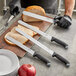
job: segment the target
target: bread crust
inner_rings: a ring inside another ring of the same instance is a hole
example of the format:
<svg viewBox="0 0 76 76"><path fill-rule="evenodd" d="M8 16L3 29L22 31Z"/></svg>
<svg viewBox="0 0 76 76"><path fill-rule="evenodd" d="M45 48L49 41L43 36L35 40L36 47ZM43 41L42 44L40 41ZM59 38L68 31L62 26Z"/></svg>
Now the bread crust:
<svg viewBox="0 0 76 76"><path fill-rule="evenodd" d="M19 40L18 36L19 38L20 36L22 40L22 38L25 40L20 42L23 44L25 44L28 40L28 39L21 35L17 33L9 32L5 35L5 36L4 38L5 42L11 45L15 45L13 46L17 45L13 43L6 39L7 36L10 36L16 39L16 41L18 39ZM17 36L17 39L16 38Z"/></svg>

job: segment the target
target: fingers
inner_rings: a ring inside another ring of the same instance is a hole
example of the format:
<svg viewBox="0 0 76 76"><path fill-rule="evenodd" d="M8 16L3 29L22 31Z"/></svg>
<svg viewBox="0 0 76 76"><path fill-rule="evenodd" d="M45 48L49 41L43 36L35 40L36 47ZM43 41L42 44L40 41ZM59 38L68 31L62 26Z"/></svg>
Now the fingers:
<svg viewBox="0 0 76 76"><path fill-rule="evenodd" d="M57 18L61 20L59 20L55 23L60 27L65 29L70 28L68 27L72 24L70 22L63 17L62 18L60 17Z"/></svg>
<svg viewBox="0 0 76 76"><path fill-rule="evenodd" d="M57 19L60 20L62 17L63 16L57 16L56 15L55 20Z"/></svg>

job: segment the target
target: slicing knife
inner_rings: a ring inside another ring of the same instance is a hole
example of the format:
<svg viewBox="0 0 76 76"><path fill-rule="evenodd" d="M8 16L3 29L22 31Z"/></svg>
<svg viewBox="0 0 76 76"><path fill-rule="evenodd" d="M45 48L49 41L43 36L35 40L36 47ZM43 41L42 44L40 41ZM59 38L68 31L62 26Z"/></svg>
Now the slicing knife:
<svg viewBox="0 0 76 76"><path fill-rule="evenodd" d="M31 54L33 57L36 57L42 61L49 67L50 67L50 62L45 58L31 49L21 43L13 38L9 36L5 37L10 41L15 44L19 47Z"/></svg>
<svg viewBox="0 0 76 76"><path fill-rule="evenodd" d="M15 29L15 30L22 35L27 38L34 43L43 49L50 54L51 54L52 57L56 57L58 59L66 65L66 67L69 67L70 65L69 61L64 58L52 50L48 48L44 45L30 36L22 31L18 28Z"/></svg>
<svg viewBox="0 0 76 76"><path fill-rule="evenodd" d="M21 20L19 20L18 23L21 24L21 25L26 27L38 33L49 40L49 41L53 42L53 41L61 45L65 48L67 49L68 48L68 44L67 44L59 39L56 38L51 36L52 35L49 35L45 33L40 30L36 29L37 28L32 27L32 25L26 23Z"/></svg>
<svg viewBox="0 0 76 76"><path fill-rule="evenodd" d="M42 20L52 23L55 23L55 20L47 17L43 16L33 13L25 11L23 11L23 14L28 16L36 18Z"/></svg>

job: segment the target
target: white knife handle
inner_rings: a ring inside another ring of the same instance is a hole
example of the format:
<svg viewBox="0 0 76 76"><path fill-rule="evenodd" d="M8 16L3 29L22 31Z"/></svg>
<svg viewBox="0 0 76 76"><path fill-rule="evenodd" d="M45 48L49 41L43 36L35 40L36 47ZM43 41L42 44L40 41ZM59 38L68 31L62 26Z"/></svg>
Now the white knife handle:
<svg viewBox="0 0 76 76"><path fill-rule="evenodd" d="M50 62L45 58L39 54L35 52L33 56L34 57L36 57L42 61L49 67L50 67Z"/></svg>

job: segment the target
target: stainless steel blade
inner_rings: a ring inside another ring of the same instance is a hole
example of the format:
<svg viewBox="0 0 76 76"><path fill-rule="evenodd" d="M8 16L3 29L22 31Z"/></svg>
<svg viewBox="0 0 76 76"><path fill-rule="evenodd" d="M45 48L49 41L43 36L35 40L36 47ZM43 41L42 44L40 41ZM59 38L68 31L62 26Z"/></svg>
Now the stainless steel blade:
<svg viewBox="0 0 76 76"><path fill-rule="evenodd" d="M5 37L10 41L18 46L29 53L33 55L34 55L35 52L21 43L13 38L9 36Z"/></svg>
<svg viewBox="0 0 76 76"><path fill-rule="evenodd" d="M25 11L23 11L23 14L28 16L36 18L42 20L52 23L54 23L54 20L50 18L43 16L33 13Z"/></svg>
<svg viewBox="0 0 76 76"><path fill-rule="evenodd" d="M40 30L37 29L33 27L29 24L26 23L21 20L19 20L18 23L21 24L21 25L26 27L38 33L49 40L53 39L51 38L53 37L45 33Z"/></svg>
<svg viewBox="0 0 76 76"><path fill-rule="evenodd" d="M17 27L15 30L19 33L24 36L37 45L52 55L53 55L54 52L45 46L46 45L41 44L41 43L30 36L19 29Z"/></svg>
<svg viewBox="0 0 76 76"><path fill-rule="evenodd" d="M16 16L13 15L12 14L7 22L8 23Z"/></svg>

